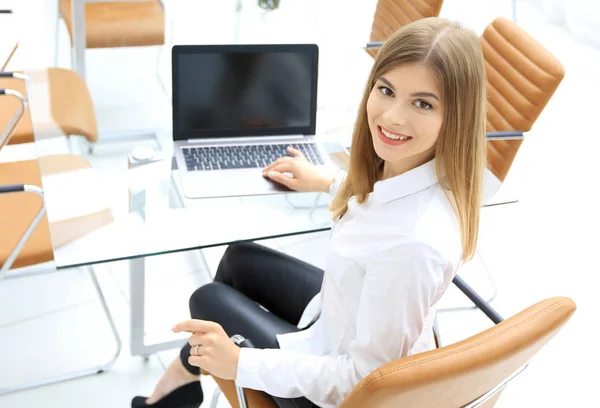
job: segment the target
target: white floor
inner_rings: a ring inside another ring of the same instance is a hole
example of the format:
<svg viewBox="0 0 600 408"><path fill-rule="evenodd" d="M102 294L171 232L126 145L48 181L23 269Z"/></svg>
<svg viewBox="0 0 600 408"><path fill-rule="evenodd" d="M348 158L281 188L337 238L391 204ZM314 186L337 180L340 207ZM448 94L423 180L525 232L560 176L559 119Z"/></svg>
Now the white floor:
<svg viewBox="0 0 600 408"><path fill-rule="evenodd" d="M600 48L578 40L562 26L549 24L529 2L520 1L517 12L517 22L561 60L567 71L566 77L522 147L505 186L518 192L519 203L484 209L480 246L499 293L493 304L505 318L538 301L553 296L569 296L578 303L578 311L562 332L542 350L527 370L506 389L497 407L538 407L593 406L600 354L592 337L599 310L596 293L600 283L597 259L600 198L596 192L600 143L596 122ZM66 372L108 360L115 347L86 271L77 269L39 277L0 282L0 387ZM375 0L359 2L281 0L281 10L264 16L252 1L245 1L237 39L246 42L316 41L321 45L321 72L319 90L319 134L350 132L353 114L369 68L369 60L354 50L368 38ZM113 368L101 374L0 397L0 408L56 407L127 407L135 394L148 394L178 350L172 350L152 355L147 361L129 354L129 298L127 263L112 263L95 268L125 347ZM87 53L87 81L95 103L101 133L125 129L170 128L170 107L154 72L157 65L163 81L168 82L168 48L159 53L158 48L138 49L92 50ZM187 315L187 299L193 290L207 281L206 270L185 253L154 258L147 280L147 324L151 330L165 331ZM167 0L173 43L235 42L234 1ZM22 43L8 69L26 69L54 65L55 0L12 1L25 18ZM441 15L462 21L479 33L497 16L512 17L511 1L446 0ZM479 312L440 313L443 343L455 342L490 326ZM321 267L321 249L327 242L327 232L308 236L273 240L266 244ZM133 145L124 143L99 147L92 160L100 169L116 165ZM464 277L484 294L490 294L490 285L477 263ZM68 43L63 23L59 29L59 66L68 66ZM204 251L212 273L225 248ZM442 302L447 305L464 304L453 289ZM215 385L205 379L205 393L209 399Z"/></svg>

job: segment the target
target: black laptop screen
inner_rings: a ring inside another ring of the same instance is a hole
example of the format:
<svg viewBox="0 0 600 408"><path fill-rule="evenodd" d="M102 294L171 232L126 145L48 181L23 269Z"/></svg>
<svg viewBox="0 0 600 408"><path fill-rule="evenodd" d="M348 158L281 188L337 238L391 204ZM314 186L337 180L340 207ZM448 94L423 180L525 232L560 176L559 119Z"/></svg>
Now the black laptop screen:
<svg viewBox="0 0 600 408"><path fill-rule="evenodd" d="M173 131L175 140L200 138L297 134L314 134L316 121L316 102L318 50L316 45L231 45L227 46L174 46L173 51Z"/></svg>

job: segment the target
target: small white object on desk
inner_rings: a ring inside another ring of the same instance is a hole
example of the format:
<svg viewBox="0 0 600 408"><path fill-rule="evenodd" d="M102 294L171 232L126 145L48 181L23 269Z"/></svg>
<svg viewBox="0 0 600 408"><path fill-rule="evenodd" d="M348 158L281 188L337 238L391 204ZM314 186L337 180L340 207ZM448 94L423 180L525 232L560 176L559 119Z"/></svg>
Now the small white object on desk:
<svg viewBox="0 0 600 408"><path fill-rule="evenodd" d="M143 161L148 161L154 158L155 154L155 150L153 148L149 147L137 147L132 150L131 155L134 160L142 162Z"/></svg>
<svg viewBox="0 0 600 408"><path fill-rule="evenodd" d="M128 168L134 168L143 165L156 162L161 161L166 158L166 153L162 151L158 151L150 147L140 146L133 149L128 156Z"/></svg>

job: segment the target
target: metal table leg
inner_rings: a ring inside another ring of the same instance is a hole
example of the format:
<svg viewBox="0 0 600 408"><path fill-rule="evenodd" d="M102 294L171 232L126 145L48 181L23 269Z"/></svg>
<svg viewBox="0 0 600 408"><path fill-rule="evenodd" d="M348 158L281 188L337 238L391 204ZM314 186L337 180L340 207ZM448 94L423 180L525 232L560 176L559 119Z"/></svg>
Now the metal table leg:
<svg viewBox="0 0 600 408"><path fill-rule="evenodd" d="M145 258L130 259L130 288L131 310L131 337L130 350L132 355L140 355L146 357L154 353L165 350L175 348L180 348L185 344L186 340L176 340L148 345L145 344Z"/></svg>

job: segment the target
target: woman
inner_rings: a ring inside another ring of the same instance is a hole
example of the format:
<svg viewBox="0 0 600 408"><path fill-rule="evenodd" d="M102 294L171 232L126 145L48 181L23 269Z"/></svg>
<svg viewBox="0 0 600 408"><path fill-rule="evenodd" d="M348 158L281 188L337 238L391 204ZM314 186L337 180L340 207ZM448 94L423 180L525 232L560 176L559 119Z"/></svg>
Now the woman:
<svg viewBox="0 0 600 408"><path fill-rule="evenodd" d="M477 243L485 154L485 75L478 37L472 32L438 17L414 21L391 36L380 50L369 77L354 130L349 171L341 183L319 173L297 151L289 149L294 156L280 159L265 169L265 176L300 191L337 191L331 207L336 222L332 232L325 273L298 260L252 243L230 246L220 263L214 282L198 289L189 301L193 319L178 324L173 330L192 332L189 342L165 373L149 400L138 396L131 406L198 407L203 397L198 377L200 368L248 389L264 391L281 407L336 407L360 380L378 367L398 358L432 349L431 329L436 304L452 280L460 263L472 257ZM228 339L235 333L250 339L256 348L239 348ZM281 173L290 171L295 177L289 178Z"/></svg>

